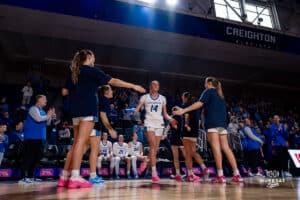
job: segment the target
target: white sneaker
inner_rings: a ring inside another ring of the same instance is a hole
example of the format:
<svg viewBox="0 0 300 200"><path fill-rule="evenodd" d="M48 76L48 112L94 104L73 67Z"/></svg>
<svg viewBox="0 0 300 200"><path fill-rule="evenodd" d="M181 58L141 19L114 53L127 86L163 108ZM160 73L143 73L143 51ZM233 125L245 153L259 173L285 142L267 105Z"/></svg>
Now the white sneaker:
<svg viewBox="0 0 300 200"><path fill-rule="evenodd" d="M20 184L29 184L33 183L32 179L28 178L24 178L19 181L17 182Z"/></svg>
<svg viewBox="0 0 300 200"><path fill-rule="evenodd" d="M260 177L264 177L264 175L259 172L258 172L254 175Z"/></svg>
<svg viewBox="0 0 300 200"><path fill-rule="evenodd" d="M282 173L285 175L283 176L288 177L292 177L294 176L290 173L286 171Z"/></svg>
<svg viewBox="0 0 300 200"><path fill-rule="evenodd" d="M248 172L248 176L250 177L254 177L254 174L252 172Z"/></svg>

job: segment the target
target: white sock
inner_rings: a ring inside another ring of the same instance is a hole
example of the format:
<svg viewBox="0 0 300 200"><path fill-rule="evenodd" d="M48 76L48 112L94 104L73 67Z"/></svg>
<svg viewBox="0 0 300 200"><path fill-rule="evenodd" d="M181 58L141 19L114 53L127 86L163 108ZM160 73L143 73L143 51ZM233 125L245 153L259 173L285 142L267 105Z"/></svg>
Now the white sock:
<svg viewBox="0 0 300 200"><path fill-rule="evenodd" d="M180 173L180 169L176 169L176 175L182 175Z"/></svg>
<svg viewBox="0 0 300 200"><path fill-rule="evenodd" d="M62 179L67 180L69 179L69 172L67 170L63 170L61 176Z"/></svg>
<svg viewBox="0 0 300 200"><path fill-rule="evenodd" d="M137 173L137 158L136 157L132 157L132 168L135 176Z"/></svg>
<svg viewBox="0 0 300 200"><path fill-rule="evenodd" d="M72 170L71 173L71 179L75 179L80 177L80 175L79 170Z"/></svg>
<svg viewBox="0 0 300 200"><path fill-rule="evenodd" d="M156 166L152 166L152 176L157 176Z"/></svg>
<svg viewBox="0 0 300 200"><path fill-rule="evenodd" d="M223 171L224 170L217 170L217 173L219 177L222 176L224 176Z"/></svg>
<svg viewBox="0 0 300 200"><path fill-rule="evenodd" d="M91 174L90 172L90 178L96 178L97 175L96 172L92 172Z"/></svg>
<svg viewBox="0 0 300 200"><path fill-rule="evenodd" d="M127 174L130 174L130 171L127 171Z"/></svg>
<svg viewBox="0 0 300 200"><path fill-rule="evenodd" d="M188 176L189 176L193 175L193 173L192 169L190 170L188 170Z"/></svg>
<svg viewBox="0 0 300 200"><path fill-rule="evenodd" d="M204 164L202 164L201 167L202 170L206 169L206 165Z"/></svg>
<svg viewBox="0 0 300 200"><path fill-rule="evenodd" d="M240 173L238 169L237 169L233 171L233 175L235 176L240 175Z"/></svg>
<svg viewBox="0 0 300 200"><path fill-rule="evenodd" d="M115 161L115 173L117 177L119 174L119 165L120 161L121 160L117 159Z"/></svg>

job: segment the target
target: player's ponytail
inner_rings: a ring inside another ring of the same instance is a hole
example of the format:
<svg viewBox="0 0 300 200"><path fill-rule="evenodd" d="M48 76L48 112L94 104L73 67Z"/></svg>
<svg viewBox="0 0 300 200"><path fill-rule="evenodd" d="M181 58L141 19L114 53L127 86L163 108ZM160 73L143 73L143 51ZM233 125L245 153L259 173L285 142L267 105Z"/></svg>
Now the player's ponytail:
<svg viewBox="0 0 300 200"><path fill-rule="evenodd" d="M215 88L216 88L218 94L220 98L224 99L224 94L222 89L222 85L220 81L213 77L207 77L205 81L206 83L211 82L212 86Z"/></svg>
<svg viewBox="0 0 300 200"><path fill-rule="evenodd" d="M89 50L85 49L84 49L77 52L76 53L73 58L71 62L71 67L70 65L71 71L71 76L73 84L76 84L78 82L78 78L80 73L80 69L79 67L83 65L83 64L86 60L88 55L92 56L93 54L93 52Z"/></svg>

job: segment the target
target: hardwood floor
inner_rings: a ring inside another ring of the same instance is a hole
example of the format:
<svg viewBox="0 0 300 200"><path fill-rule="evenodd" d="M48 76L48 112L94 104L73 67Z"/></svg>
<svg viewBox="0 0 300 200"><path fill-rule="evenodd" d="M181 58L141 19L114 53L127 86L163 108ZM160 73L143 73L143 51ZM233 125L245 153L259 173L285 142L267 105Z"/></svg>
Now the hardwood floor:
<svg viewBox="0 0 300 200"><path fill-rule="evenodd" d="M152 184L150 180L132 180L128 181L124 180L118 181L107 181L103 184L99 185L94 185L93 188L87 189L68 190L68 189L56 187L56 182L52 181L45 181L28 185L19 184L14 182L6 182L0 181L0 199L7 200L28 200L39 199L43 200L86 199L99 199L103 200L108 199L119 199L124 200L128 199L147 200L182 200L180 199L189 200L198 199L209 200L213 199L228 200L253 199L262 200L277 200L300 199L300 180L296 179L287 180L286 182L281 184L279 187L271 189L267 188L263 178L250 178L245 180L245 184L233 184L229 183L224 185L220 184L200 183L178 183L172 180L166 179L162 179L160 183L156 184Z"/></svg>

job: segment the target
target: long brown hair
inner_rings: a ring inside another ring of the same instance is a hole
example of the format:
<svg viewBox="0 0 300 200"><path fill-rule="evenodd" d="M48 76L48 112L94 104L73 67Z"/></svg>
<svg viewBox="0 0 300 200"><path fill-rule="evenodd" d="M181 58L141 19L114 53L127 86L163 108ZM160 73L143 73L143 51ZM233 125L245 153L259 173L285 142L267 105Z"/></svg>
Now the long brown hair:
<svg viewBox="0 0 300 200"><path fill-rule="evenodd" d="M224 94L222 88L221 82L215 78L213 77L207 77L205 81L206 83L211 82L214 88L216 88L217 92L220 97L220 98L224 99Z"/></svg>
<svg viewBox="0 0 300 200"><path fill-rule="evenodd" d="M70 68L71 68L72 81L75 85L78 81L78 77L80 73L80 71L79 67L83 65L83 64L86 60L88 55L92 56L94 55L92 51L91 50L83 49L79 51L74 55L74 56L71 62L71 64Z"/></svg>

